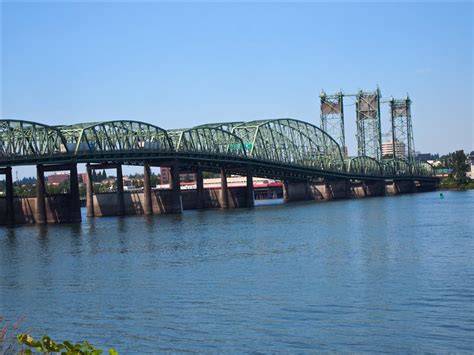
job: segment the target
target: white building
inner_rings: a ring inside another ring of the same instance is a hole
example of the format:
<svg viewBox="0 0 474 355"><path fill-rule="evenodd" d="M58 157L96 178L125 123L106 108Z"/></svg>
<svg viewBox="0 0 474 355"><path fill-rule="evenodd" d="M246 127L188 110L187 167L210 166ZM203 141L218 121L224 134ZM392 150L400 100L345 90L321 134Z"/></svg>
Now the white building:
<svg viewBox="0 0 474 355"><path fill-rule="evenodd" d="M405 158L407 154L406 149L406 147L404 143L397 140L395 140L395 154L397 158ZM390 141L382 143L382 156L385 157L392 157L393 155L393 141Z"/></svg>

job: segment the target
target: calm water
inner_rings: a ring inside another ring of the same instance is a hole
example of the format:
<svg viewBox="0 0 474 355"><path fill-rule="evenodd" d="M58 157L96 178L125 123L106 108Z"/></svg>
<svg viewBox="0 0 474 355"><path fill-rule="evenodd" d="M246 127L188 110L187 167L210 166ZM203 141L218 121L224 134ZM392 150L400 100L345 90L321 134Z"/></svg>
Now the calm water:
<svg viewBox="0 0 474 355"><path fill-rule="evenodd" d="M474 351L474 192L446 192L444 201L435 193L321 203L312 202L260 207L250 210L186 212L181 216L169 216L87 219L80 225L0 229L0 311L10 319L25 316L24 328L37 336L48 334L58 340L88 340L100 347L116 347L120 352L193 351L311 351L326 350L349 351Z"/></svg>

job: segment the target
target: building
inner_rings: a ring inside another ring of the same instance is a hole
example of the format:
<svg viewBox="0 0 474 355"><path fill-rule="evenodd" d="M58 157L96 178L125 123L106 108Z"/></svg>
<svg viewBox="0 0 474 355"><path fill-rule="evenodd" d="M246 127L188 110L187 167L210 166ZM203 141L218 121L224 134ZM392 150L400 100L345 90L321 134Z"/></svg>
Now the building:
<svg viewBox="0 0 474 355"><path fill-rule="evenodd" d="M470 153L468 157L470 164L470 170L467 174L468 177L472 179L474 179L474 151Z"/></svg>
<svg viewBox="0 0 474 355"><path fill-rule="evenodd" d="M48 176L47 177L48 184L55 185L59 185L70 180L70 175L66 173L56 173Z"/></svg>
<svg viewBox="0 0 474 355"><path fill-rule="evenodd" d="M404 143L397 140L395 140L395 156L398 158L404 158L407 156L406 147ZM393 150L394 146L393 141L387 141L389 142L382 143L382 156L385 158L389 158L393 157Z"/></svg>

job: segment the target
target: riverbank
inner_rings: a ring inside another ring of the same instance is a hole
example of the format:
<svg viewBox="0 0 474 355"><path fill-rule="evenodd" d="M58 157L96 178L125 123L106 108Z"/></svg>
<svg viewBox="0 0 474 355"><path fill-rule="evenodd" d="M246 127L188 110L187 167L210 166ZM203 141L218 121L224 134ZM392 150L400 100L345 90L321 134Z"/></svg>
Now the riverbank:
<svg viewBox="0 0 474 355"><path fill-rule="evenodd" d="M474 180L470 179L469 178L469 182L465 183L461 183L457 181L452 177L449 177L441 179L439 187L440 190L450 190L457 191L474 190Z"/></svg>

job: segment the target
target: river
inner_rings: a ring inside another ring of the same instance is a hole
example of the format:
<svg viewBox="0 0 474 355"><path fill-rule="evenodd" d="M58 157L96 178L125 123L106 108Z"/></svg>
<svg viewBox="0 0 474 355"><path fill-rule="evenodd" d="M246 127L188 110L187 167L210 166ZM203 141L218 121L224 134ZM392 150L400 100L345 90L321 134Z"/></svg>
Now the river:
<svg viewBox="0 0 474 355"><path fill-rule="evenodd" d="M171 351L226 352L234 351L301 352L317 351L474 352L474 191L466 192L444 192L445 199L440 199L439 192L327 202L308 202L259 206L253 209L186 211L181 215L86 219L78 225L28 226L0 230L0 313L12 320L25 316L22 328L37 337L46 334L57 340L88 341L100 348L114 347L122 353Z"/></svg>

